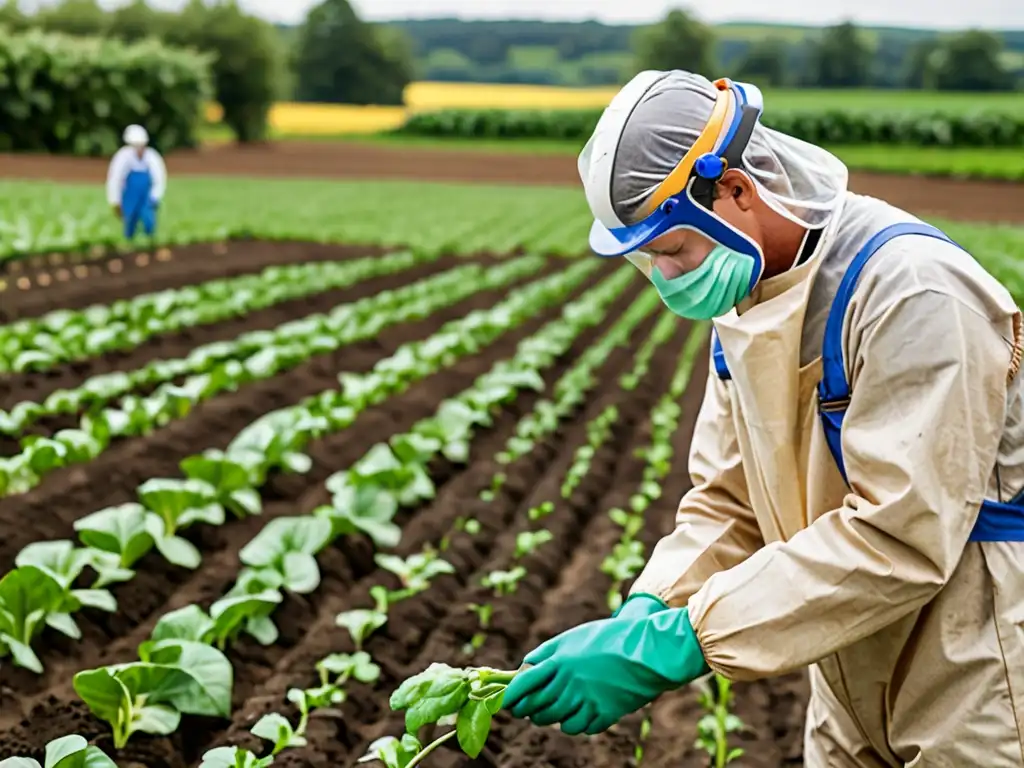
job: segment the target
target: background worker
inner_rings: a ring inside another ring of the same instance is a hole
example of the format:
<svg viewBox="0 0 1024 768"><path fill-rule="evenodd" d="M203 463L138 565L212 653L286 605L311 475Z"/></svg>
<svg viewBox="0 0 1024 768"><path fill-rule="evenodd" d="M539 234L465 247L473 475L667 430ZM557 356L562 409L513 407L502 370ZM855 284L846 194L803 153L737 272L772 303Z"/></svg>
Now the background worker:
<svg viewBox="0 0 1024 768"><path fill-rule="evenodd" d="M149 135L141 125L130 125L124 131L123 138L125 145L113 156L108 170L107 183L107 197L117 216L123 220L125 237L132 240L140 222L146 235L152 238L156 227L157 209L166 191L166 166L159 152L149 146Z"/></svg>
<svg viewBox="0 0 1024 768"><path fill-rule="evenodd" d="M1021 382L1021 315L1009 293L972 258L937 230L885 202L847 192L847 168L827 151L760 126L761 92L751 86L675 72L641 72L612 101L579 159L580 172L594 217L590 243L599 256L626 256L649 277L669 309L687 319L714 318L713 361L688 460L693 486L678 506L675 531L660 541L618 615L570 629L531 652L503 699L512 714L571 733L597 733L664 693L711 671L742 682L811 667L811 690L804 758L810 768L1024 766L1024 406Z"/></svg>

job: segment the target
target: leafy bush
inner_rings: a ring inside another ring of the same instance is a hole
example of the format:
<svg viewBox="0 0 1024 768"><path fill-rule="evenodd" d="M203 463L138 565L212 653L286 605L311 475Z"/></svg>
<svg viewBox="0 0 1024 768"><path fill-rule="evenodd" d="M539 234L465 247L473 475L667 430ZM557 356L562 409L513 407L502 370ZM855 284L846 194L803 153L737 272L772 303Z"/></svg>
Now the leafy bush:
<svg viewBox="0 0 1024 768"><path fill-rule="evenodd" d="M141 123L147 127L153 145L162 151L196 145L201 107L210 94L208 59L194 52L174 49L151 40L132 45L110 40L74 38L31 30L25 34L0 35L0 125L0 151L40 151L86 155L109 155L121 147L121 136L126 124Z"/></svg>
<svg viewBox="0 0 1024 768"><path fill-rule="evenodd" d="M1024 116L984 112L957 114L908 112L867 114L861 111L771 111L770 104L762 122L767 126L816 144L902 144L924 146L968 147L975 146L1019 146L1024 144ZM592 134L602 110L549 111L527 110L443 110L412 115L399 132L404 134L440 137L503 139L562 139L583 142Z"/></svg>

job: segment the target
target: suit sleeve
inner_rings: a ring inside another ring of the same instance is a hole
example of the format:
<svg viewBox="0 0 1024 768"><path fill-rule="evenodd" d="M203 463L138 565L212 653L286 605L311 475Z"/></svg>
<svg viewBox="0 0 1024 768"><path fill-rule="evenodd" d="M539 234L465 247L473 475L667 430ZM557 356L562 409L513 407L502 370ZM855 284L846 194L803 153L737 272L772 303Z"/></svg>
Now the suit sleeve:
<svg viewBox="0 0 1024 768"><path fill-rule="evenodd" d="M712 371L708 377L704 399L697 420L690 451L689 466L693 487L683 496L676 513L674 531L657 544L647 565L632 587L631 593L643 592L656 595L674 607L683 607L690 598L712 575L742 562L763 545L761 534L749 502L727 386Z"/></svg>
<svg viewBox="0 0 1024 768"><path fill-rule="evenodd" d="M120 204L125 181L127 175L128 157L123 148L115 153L111 160L108 170L106 186L107 199L109 205L114 206Z"/></svg>
<svg viewBox="0 0 1024 768"><path fill-rule="evenodd" d="M786 542L773 542L733 568L711 576L690 602L690 616L710 667L733 680L747 680L784 673L813 663L888 626L932 600L951 577L967 544L995 463L1006 412L1007 376L1012 350L998 324L957 296L926 287L897 300L859 331L853 397L843 427L842 442L851 488L841 507L827 512Z"/></svg>
<svg viewBox="0 0 1024 768"><path fill-rule="evenodd" d="M158 202L162 200L166 191L167 179L166 165L161 155L156 150L148 149L148 162L152 179L152 184L151 197Z"/></svg>

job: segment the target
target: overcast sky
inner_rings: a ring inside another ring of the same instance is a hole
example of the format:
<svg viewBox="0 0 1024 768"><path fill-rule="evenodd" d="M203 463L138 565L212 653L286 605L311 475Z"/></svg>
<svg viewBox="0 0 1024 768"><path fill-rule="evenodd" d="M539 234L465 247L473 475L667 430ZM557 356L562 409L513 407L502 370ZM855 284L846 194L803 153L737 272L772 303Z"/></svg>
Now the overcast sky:
<svg viewBox="0 0 1024 768"><path fill-rule="evenodd" d="M716 0L699 4L701 18L708 21L746 20L817 24L831 23L849 18L857 23L945 28L983 27L994 29L1024 29L1024 0L777 0L767 3L762 0ZM643 22L660 18L669 8L683 5L671 0L352 0L364 17L370 19L452 16L467 18L515 18L577 20L593 18L611 22ZM291 23L299 22L316 0L238 0L243 7L270 20ZM183 0L151 0L153 5L168 8L180 6ZM122 4L123 0L100 0L101 5L111 7ZM23 7L29 7L47 0L22 0Z"/></svg>

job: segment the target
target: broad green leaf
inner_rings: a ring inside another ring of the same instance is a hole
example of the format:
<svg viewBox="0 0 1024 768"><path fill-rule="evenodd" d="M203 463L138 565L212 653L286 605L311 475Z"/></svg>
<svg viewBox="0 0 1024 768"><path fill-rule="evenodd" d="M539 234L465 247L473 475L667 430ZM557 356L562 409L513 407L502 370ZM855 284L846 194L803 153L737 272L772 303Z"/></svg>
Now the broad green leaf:
<svg viewBox="0 0 1024 768"><path fill-rule="evenodd" d="M196 521L204 521L218 526L224 522L223 509L217 502L216 489L206 481L191 479L182 480L161 478L154 478L139 486L137 493L142 504L161 518L167 535L173 535L178 529Z"/></svg>
<svg viewBox="0 0 1024 768"><path fill-rule="evenodd" d="M65 590L69 587L93 559L91 552L86 549L76 549L72 541L62 540L63 541L37 542L28 545L17 554L15 562L17 566L34 566L45 572Z"/></svg>
<svg viewBox="0 0 1024 768"><path fill-rule="evenodd" d="M179 711L186 714L226 717L230 715L233 674L231 665L222 652L208 645L198 642L182 641L168 641L153 649L150 654L150 663L179 667L189 675L190 681L166 701Z"/></svg>
<svg viewBox="0 0 1024 768"><path fill-rule="evenodd" d="M190 605L166 614L159 620L151 635L152 641L180 640L194 642L203 642L214 625L213 621L202 608L196 605Z"/></svg>
<svg viewBox="0 0 1024 768"><path fill-rule="evenodd" d="M247 620L245 627L245 631L255 639L259 643L264 646L270 646L277 642L279 635L278 629L270 617L252 617Z"/></svg>
<svg viewBox="0 0 1024 768"><path fill-rule="evenodd" d="M299 594L307 594L316 590L320 583L320 572L315 558L311 555L301 552L288 552L284 557L283 562L284 584L289 591ZM319 518L310 518L308 519L328 522Z"/></svg>
<svg viewBox="0 0 1024 768"><path fill-rule="evenodd" d="M308 515L300 517L277 518L269 522L254 539L241 550L240 559L244 564L255 567L264 567L271 566L283 571L283 559L287 553L300 553L308 555L314 555L321 551L330 539L331 533L331 525L329 521Z"/></svg>
<svg viewBox="0 0 1024 768"><path fill-rule="evenodd" d="M15 665L23 668L38 674L43 673L43 667L41 662L30 646L11 636L0 630L0 652L6 647L9 651Z"/></svg>
<svg viewBox="0 0 1024 768"><path fill-rule="evenodd" d="M332 654L318 662L317 668L335 677L335 684L342 685L352 678L364 683L372 683L379 679L380 669L378 665L374 663L368 653L361 651L351 654Z"/></svg>
<svg viewBox="0 0 1024 768"><path fill-rule="evenodd" d="M95 716L112 725L120 722L122 715L130 716L132 697L131 693L110 668L99 668L99 669L83 671L76 674L73 679L73 688Z"/></svg>
<svg viewBox="0 0 1024 768"><path fill-rule="evenodd" d="M435 723L442 717L456 713L468 699L470 691L470 680L468 671L453 668L445 664L433 663L424 671L404 681L390 698L390 707L396 711L406 710L406 721L408 733L416 733L423 725Z"/></svg>
<svg viewBox="0 0 1024 768"><path fill-rule="evenodd" d="M117 602L113 595L108 591L104 589L82 589L80 590L71 590L70 595L75 600L83 607L87 607L112 613L116 612L118 608Z"/></svg>
<svg viewBox="0 0 1024 768"><path fill-rule="evenodd" d="M84 760L84 754L88 747L88 742L82 737L78 735L69 735L54 740L48 743L45 748L45 768L56 768L60 763L65 762L60 768L73 768L73 766L81 766ZM80 754L79 759L73 763L71 759Z"/></svg>
<svg viewBox="0 0 1024 768"><path fill-rule="evenodd" d="M238 516L253 515L259 515L262 511L262 499L258 491L253 488L244 488L231 491L223 503Z"/></svg>
<svg viewBox="0 0 1024 768"><path fill-rule="evenodd" d="M153 735L169 735L176 731L180 723L181 713L171 706L160 704L145 704L135 710L131 732L141 732Z"/></svg>
<svg viewBox="0 0 1024 768"><path fill-rule="evenodd" d="M197 569L201 562L201 555L198 549L189 541L179 536L168 536L154 539L158 550L164 558L174 565L189 569Z"/></svg>
<svg viewBox="0 0 1024 768"><path fill-rule="evenodd" d="M0 631L29 646L36 632L47 614L57 608L63 596L63 587L45 571L31 565L16 567L0 580Z"/></svg>
<svg viewBox="0 0 1024 768"><path fill-rule="evenodd" d="M262 593L241 595L223 598L212 605L210 613L215 623L214 634L219 646L223 647L227 642L235 640L248 623L267 618L283 599L281 593L276 590L266 590Z"/></svg>
<svg viewBox="0 0 1024 768"><path fill-rule="evenodd" d="M145 554L153 547L153 539L146 529L146 509L140 504L134 502L100 510L74 522L74 526L82 543L89 547L119 555L121 567L129 569Z"/></svg>
<svg viewBox="0 0 1024 768"><path fill-rule="evenodd" d="M44 621L49 627L74 640L80 640L82 636L81 631L77 624L70 614L66 613L48 613Z"/></svg>
<svg viewBox="0 0 1024 768"><path fill-rule="evenodd" d="M249 751L232 746L233 747L219 747L206 752L203 756L200 768L266 768L273 763L273 757L258 758Z"/></svg>
<svg viewBox="0 0 1024 768"><path fill-rule="evenodd" d="M0 768L42 768L38 762L32 758L18 757L10 757L0 761Z"/></svg>
<svg viewBox="0 0 1024 768"><path fill-rule="evenodd" d="M470 700L459 710L456 727L459 744L462 749L469 757L474 758L478 757L485 745L491 727L492 715L487 706L483 701Z"/></svg>

